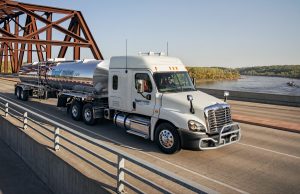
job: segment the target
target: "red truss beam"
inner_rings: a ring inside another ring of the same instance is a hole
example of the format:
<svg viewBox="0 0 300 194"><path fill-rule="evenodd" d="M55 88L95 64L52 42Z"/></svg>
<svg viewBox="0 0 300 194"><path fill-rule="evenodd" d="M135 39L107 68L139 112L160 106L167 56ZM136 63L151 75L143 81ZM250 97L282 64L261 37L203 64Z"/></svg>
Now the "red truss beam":
<svg viewBox="0 0 300 194"><path fill-rule="evenodd" d="M88 48L95 59L104 59L93 37L83 16L80 11L30 4L7 0L0 0L0 73L17 73L24 62L31 62L34 54L39 61L46 60L50 58L58 57L62 58L66 56L67 52L73 53L73 59L80 59L81 48ZM54 29L64 35L62 40L54 40L55 35L53 29ZM53 56L53 51L54 47L58 50L58 56ZM60 17L55 22L53 19L56 14ZM21 17L25 17L25 21L20 19ZM74 49L67 49L71 47ZM68 22L67 28L65 27Z"/></svg>

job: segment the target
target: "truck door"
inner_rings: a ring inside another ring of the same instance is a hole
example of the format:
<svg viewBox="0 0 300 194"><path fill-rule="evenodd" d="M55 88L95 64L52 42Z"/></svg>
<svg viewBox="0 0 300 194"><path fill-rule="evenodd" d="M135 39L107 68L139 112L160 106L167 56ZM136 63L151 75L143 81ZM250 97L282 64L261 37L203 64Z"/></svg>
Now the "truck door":
<svg viewBox="0 0 300 194"><path fill-rule="evenodd" d="M155 91L153 79L150 73L146 72L134 72L133 74L133 78L132 97L132 113L140 114L150 116L152 116L154 111L155 103ZM143 80L144 86L144 92L142 93L138 93L137 86L138 88L138 80Z"/></svg>

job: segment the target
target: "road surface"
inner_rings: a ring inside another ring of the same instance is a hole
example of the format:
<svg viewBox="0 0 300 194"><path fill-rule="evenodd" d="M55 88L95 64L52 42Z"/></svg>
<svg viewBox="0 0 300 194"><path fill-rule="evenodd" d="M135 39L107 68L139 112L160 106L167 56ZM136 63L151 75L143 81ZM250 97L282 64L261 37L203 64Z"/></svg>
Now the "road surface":
<svg viewBox="0 0 300 194"><path fill-rule="evenodd" d="M263 127L241 123L242 133L242 137L240 142L216 150L204 151L195 151L185 150L173 155L166 155L160 152L154 143L126 133L120 128L116 127L110 122L99 123L94 126L88 126L81 122L73 121L66 113L66 112L55 107L56 103L56 99L41 100L37 99L32 99L27 102L20 101L13 95L14 87L14 83L9 81L0 80L0 96L5 97L29 109L81 132L92 136L147 161L171 171L181 176L194 181L219 192L224 193L299 193L300 187L300 134ZM289 107L232 101L228 101L232 106L233 114L255 115L257 117L268 117L269 119L280 120L287 122L300 123L300 108Z"/></svg>

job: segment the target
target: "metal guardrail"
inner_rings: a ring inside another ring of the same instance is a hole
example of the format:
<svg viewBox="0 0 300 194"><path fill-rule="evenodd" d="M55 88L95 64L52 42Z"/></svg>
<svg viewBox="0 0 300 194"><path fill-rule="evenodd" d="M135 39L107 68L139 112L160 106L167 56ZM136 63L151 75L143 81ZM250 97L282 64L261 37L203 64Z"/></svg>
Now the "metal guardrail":
<svg viewBox="0 0 300 194"><path fill-rule="evenodd" d="M4 113L4 117L12 116L23 123L22 129L27 131L29 127L53 143L53 150L59 151L61 146L67 151L79 157L100 171L108 175L116 180L117 186L116 190L119 194L124 192L125 186L137 193L144 193L142 189L128 182L125 178L125 174L126 174L148 185L158 191L164 193L173 193L166 188L140 175L139 175L125 167L125 162L128 161L153 173L159 176L175 183L195 193L216 193L216 192L199 184L181 177L173 173L149 163L118 149L114 148L107 144L77 131L25 108L7 99L0 97L3 102L0 102L0 108ZM59 132L64 130L75 136L111 153L117 156L117 163L116 163L105 157L88 149L82 145L76 143L64 136ZM101 168L91 161L76 153L66 146L60 143L60 138L75 146L85 152L90 154L111 166L117 168L117 174L115 175L109 172L105 169ZM28 120L51 133L53 133L53 140L38 130L28 124ZM56 127L53 131L44 126L34 119L28 116L29 112L33 116ZM12 108L15 107L25 112L22 113Z"/></svg>
<svg viewBox="0 0 300 194"><path fill-rule="evenodd" d="M203 88L197 87L197 90L199 90L208 94L216 97L222 99L224 98L224 92L226 91L230 93L230 96L227 98L230 100L235 100L239 101L252 102L268 104L281 105L287 106L300 107L300 96L290 95L279 94L263 93L255 92L239 91L216 89Z"/></svg>

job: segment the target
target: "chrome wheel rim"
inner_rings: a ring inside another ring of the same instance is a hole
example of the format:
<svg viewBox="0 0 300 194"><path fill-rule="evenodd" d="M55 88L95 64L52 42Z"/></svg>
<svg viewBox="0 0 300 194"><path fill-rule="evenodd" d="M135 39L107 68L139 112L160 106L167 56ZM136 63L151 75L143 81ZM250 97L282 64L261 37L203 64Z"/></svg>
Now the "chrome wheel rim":
<svg viewBox="0 0 300 194"><path fill-rule="evenodd" d="M72 109L72 115L75 117L79 116L78 115L78 107L77 106L73 106Z"/></svg>
<svg viewBox="0 0 300 194"><path fill-rule="evenodd" d="M24 94L23 90L21 93L20 91L20 96L22 100L24 96Z"/></svg>
<svg viewBox="0 0 300 194"><path fill-rule="evenodd" d="M159 135L159 139L160 143L163 147L168 149L172 147L174 144L174 137L173 135L169 130L165 129L161 131Z"/></svg>
<svg viewBox="0 0 300 194"><path fill-rule="evenodd" d="M92 114L91 110L87 109L84 111L84 116L86 121L90 121L92 118Z"/></svg>

